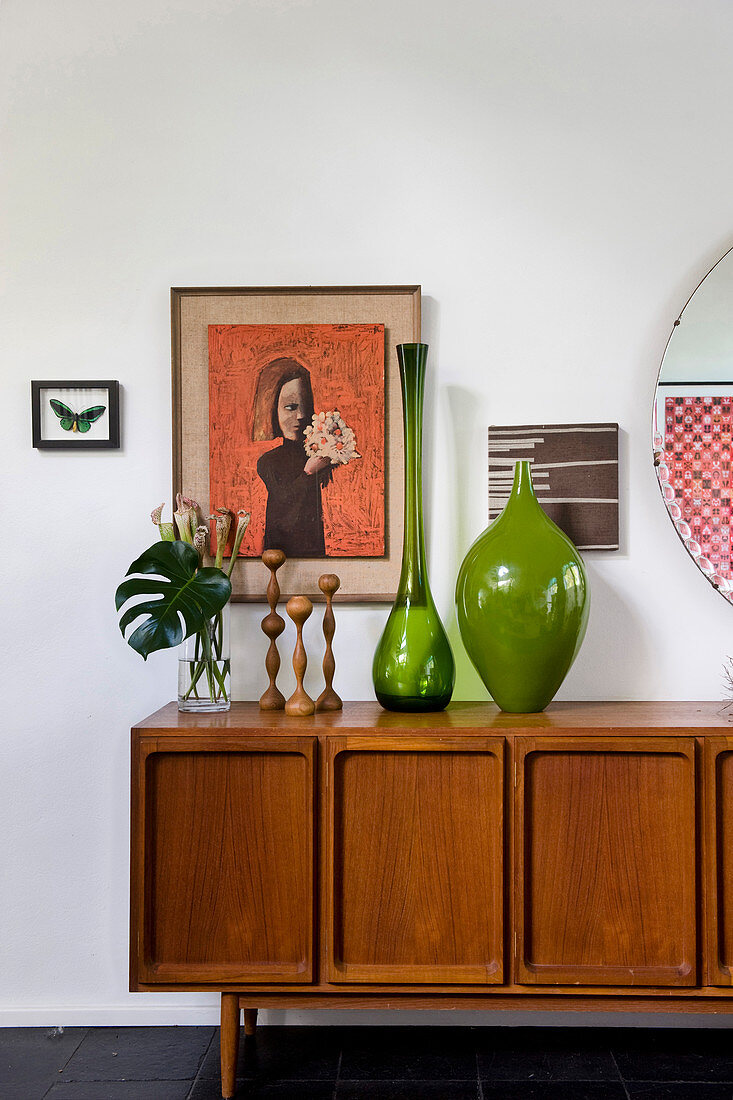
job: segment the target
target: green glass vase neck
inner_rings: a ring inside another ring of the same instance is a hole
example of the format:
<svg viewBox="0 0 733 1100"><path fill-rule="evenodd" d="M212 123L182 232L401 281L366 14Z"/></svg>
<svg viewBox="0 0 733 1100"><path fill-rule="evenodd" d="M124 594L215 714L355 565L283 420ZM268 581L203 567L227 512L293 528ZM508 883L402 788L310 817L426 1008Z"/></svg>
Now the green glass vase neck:
<svg viewBox="0 0 733 1100"><path fill-rule="evenodd" d="M536 510L542 511L534 490L531 473L531 463L527 460L516 461L511 493L503 514L525 513Z"/></svg>
<svg viewBox="0 0 733 1100"><path fill-rule="evenodd" d="M424 386L428 349L428 345L420 343L408 343L397 346L403 405L404 452L405 472L403 553L398 598L408 598L413 602L427 598L429 591L427 576L423 516L422 485L422 445Z"/></svg>

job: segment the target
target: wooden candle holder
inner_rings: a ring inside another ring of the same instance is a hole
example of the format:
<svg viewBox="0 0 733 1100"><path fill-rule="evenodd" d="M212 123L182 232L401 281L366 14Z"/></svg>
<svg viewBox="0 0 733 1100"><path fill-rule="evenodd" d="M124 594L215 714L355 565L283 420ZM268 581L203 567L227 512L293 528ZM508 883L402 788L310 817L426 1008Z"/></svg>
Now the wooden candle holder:
<svg viewBox="0 0 733 1100"><path fill-rule="evenodd" d="M312 603L306 596L295 596L290 598L286 606L287 613L294 622L297 630L297 638L293 656L293 667L296 678L296 690L285 704L285 713L292 716L303 716L312 715L315 711L315 704L303 687L303 680L307 664L307 657L302 637L302 631L304 623L312 613Z"/></svg>
<svg viewBox="0 0 733 1100"><path fill-rule="evenodd" d="M269 686L260 699L259 706L262 711L281 710L285 709L285 698L276 685L276 678L281 664L276 640L285 628L285 620L276 611L280 590L276 574L286 559L284 552L276 549L269 549L262 554L262 561L271 573L267 588L267 597L270 610L261 623L262 630L269 639L269 646L265 661L265 666L269 679Z"/></svg>
<svg viewBox="0 0 733 1100"><path fill-rule="evenodd" d="M326 643L326 647L323 662L323 670L325 682L325 688L316 701L315 707L317 712L337 711L343 709L343 702L333 688L333 679L335 672L335 661L332 650L332 642L335 631L335 620L332 605L333 597L340 587L340 578L334 574L324 574L319 579L318 584L326 599L326 607L323 619L323 631Z"/></svg>

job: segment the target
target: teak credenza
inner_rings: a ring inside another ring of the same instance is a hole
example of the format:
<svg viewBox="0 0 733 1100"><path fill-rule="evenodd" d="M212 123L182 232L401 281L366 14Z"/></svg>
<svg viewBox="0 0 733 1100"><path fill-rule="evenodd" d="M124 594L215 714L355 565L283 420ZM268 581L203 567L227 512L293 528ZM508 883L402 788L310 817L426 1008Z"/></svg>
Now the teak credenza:
<svg viewBox="0 0 733 1100"><path fill-rule="evenodd" d="M170 703L132 730L131 990L216 990L222 993L222 1093L234 1095L240 1009L251 1032L258 1007L484 1008L727 1012L733 1008L733 728L718 703L699 703L556 703L539 715L505 715L491 704L455 703L442 713L422 715L386 713L375 703L347 703L342 712L303 718L260 712L256 703L233 704L228 714L183 715Z"/></svg>

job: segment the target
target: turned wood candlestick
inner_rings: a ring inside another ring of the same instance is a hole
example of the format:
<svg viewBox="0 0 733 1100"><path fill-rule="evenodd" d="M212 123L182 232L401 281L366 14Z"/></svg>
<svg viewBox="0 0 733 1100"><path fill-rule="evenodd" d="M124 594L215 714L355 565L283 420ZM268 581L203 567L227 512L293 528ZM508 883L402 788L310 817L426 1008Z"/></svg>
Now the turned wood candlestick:
<svg viewBox="0 0 733 1100"><path fill-rule="evenodd" d="M323 662L323 670L325 682L325 688L316 701L316 712L341 710L343 706L342 700L335 691L332 686L335 669L335 661L332 650L332 642L335 631L335 620L332 605L333 597L340 587L340 578L334 574L324 574L319 579L318 584L326 599L326 607L323 619L323 632L326 643L326 647Z"/></svg>
<svg viewBox="0 0 733 1100"><path fill-rule="evenodd" d="M312 603L306 596L295 596L290 598L286 606L287 613L296 625L297 633L297 638L293 656L293 667L296 678L296 689L285 705L285 713L292 716L303 716L312 715L315 710L315 703L306 692L303 686L303 680L307 664L307 658L302 636L303 625L312 612Z"/></svg>
<svg viewBox="0 0 733 1100"><path fill-rule="evenodd" d="M284 552L277 549L267 549L262 556L262 561L271 573L267 588L267 597L270 610L261 623L261 628L270 641L265 661L265 666L269 679L269 686L260 699L259 708L264 711L285 709L285 698L276 685L276 678L281 664L276 639L285 629L285 620L275 611L280 595L280 589L277 579L277 571L287 558Z"/></svg>

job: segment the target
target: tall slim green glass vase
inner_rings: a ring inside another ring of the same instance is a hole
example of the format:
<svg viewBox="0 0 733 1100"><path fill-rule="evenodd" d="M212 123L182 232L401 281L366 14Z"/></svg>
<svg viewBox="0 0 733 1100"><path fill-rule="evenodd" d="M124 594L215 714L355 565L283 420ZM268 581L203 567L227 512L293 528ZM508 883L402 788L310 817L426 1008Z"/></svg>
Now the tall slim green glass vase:
<svg viewBox="0 0 733 1100"><path fill-rule="evenodd" d="M424 386L428 345L419 343L397 345L402 394L405 460L404 524L402 567L397 595L375 654L373 664L373 679L376 696L381 705L388 710L413 712L442 710L450 701L455 679L455 664L449 642L433 600L427 576L422 507L422 433Z"/></svg>

